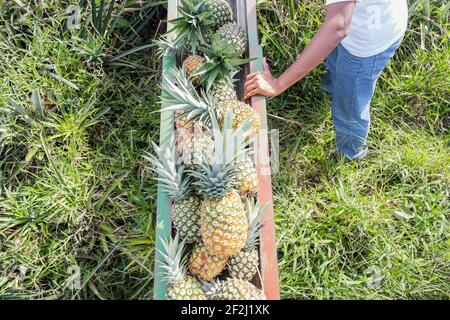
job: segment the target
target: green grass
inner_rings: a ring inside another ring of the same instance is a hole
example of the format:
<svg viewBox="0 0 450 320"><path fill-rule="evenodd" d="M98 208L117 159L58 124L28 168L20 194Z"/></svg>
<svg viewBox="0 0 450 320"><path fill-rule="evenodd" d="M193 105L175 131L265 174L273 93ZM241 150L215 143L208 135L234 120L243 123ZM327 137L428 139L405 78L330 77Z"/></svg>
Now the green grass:
<svg viewBox="0 0 450 320"><path fill-rule="evenodd" d="M272 116L271 127L280 129L281 172L274 177L274 189L282 296L286 298L341 299L368 298L372 299L395 298L409 299L436 298L448 299L450 291L448 282L449 258L448 226L450 173L449 168L450 159L448 129L450 97L449 90L450 55L447 26L440 18L443 12L434 1L430 18L442 25L429 29L426 34L421 33L421 25L429 20L423 16L420 5L411 12L411 27L401 48L382 76L372 103L373 124L369 139L370 153L366 160L360 163L350 163L341 160L335 155L329 98L320 90L319 75L325 71L321 67L280 97L270 100L269 111ZM297 55L317 28L323 11L319 4L312 2L297 8L294 1L276 1L276 7L260 10L260 31L265 52L275 74L282 72ZM419 47L422 38L425 49Z"/></svg>
<svg viewBox="0 0 450 320"><path fill-rule="evenodd" d="M89 8L83 8L82 27L65 31L65 7L78 1L57 0L45 5L27 5L22 10L15 0L0 4L0 72L5 80L0 82L0 270L0 298L53 299L149 299L152 295L156 187L143 154L151 149L150 142L158 137L160 64L150 43L156 33L162 30L159 19L165 17L161 6L139 8L130 1L119 1L99 32L88 21ZM448 36L448 13L433 0L428 11L424 1L414 1L411 11L411 22L405 42L381 78L372 105L373 125L369 140L370 152L366 161L351 163L340 160L335 154L329 99L318 86L321 67L283 95L269 101L270 126L280 130L281 170L273 180L282 297L302 299L395 298L414 299L450 297L448 224L450 179L449 119L450 55ZM284 70L314 34L323 12L319 2L303 1L298 8L293 0L279 0L270 2L271 7L259 6L260 32L265 53L276 74ZM80 283L68 281L80 271ZM120 12L122 2L127 10Z"/></svg>

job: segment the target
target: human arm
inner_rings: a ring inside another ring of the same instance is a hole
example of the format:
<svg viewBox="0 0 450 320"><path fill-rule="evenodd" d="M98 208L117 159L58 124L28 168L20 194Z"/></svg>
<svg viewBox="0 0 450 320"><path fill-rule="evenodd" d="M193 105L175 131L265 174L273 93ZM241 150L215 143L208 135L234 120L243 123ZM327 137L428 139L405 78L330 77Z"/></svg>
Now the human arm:
<svg viewBox="0 0 450 320"><path fill-rule="evenodd" d="M244 101L255 95L274 96L278 95L286 90L301 79L320 64L331 52L348 34L353 14L356 1L346 1L327 5L325 19L323 23L316 34L297 59L282 75L277 78L273 77L265 60L263 62L265 71L253 73L247 76L244 88Z"/></svg>

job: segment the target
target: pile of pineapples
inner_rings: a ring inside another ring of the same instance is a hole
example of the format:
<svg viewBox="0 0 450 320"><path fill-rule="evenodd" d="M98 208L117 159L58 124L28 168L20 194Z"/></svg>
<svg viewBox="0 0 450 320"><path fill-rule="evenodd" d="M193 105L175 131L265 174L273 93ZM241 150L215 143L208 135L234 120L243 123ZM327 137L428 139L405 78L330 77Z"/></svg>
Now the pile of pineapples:
<svg viewBox="0 0 450 320"><path fill-rule="evenodd" d="M161 148L154 144L155 154L147 157L158 176L158 181L171 200L171 217L176 237L162 240L164 248L161 253L163 260L164 277L168 287L167 299L186 300L203 299L246 300L263 299L265 294L250 281L259 276L258 238L262 209L255 201L258 183L250 146L261 125L260 117L251 106L239 101L233 84L235 75L240 71L240 66L251 60L242 58L246 53L247 35L233 20L232 10L227 0L182 0L178 8L178 18L170 21L171 28L158 42L162 54L174 54L181 59L180 67L172 69L164 75L162 95L163 110L174 111L176 134L173 143Z"/></svg>

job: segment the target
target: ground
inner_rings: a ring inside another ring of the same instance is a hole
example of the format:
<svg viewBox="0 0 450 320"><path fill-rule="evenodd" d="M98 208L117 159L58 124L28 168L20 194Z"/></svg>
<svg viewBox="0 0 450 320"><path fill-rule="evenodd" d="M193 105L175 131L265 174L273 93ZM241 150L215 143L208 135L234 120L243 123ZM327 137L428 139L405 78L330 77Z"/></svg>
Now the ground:
<svg viewBox="0 0 450 320"><path fill-rule="evenodd" d="M156 186L143 155L151 150L150 141L158 138L161 62L150 42L164 27L164 7L155 1L142 8L108 16L87 21L90 10L81 0L82 26L73 30L67 22L69 5L78 1L54 1L21 7L16 0L0 4L0 72L4 80L0 84L0 298L148 299L152 297ZM412 1L410 9L410 27L402 46L380 79L372 105L372 128L369 139L370 153L364 162L346 162L336 156L333 143L333 128L330 115L330 99L319 86L321 67L283 95L268 101L270 127L280 130L280 171L273 179L281 292L283 298L446 299L450 298L448 225L450 179L449 116L450 60L447 8L439 1ZM276 75L285 69L314 34L323 13L320 1L259 1L259 29L264 53Z"/></svg>

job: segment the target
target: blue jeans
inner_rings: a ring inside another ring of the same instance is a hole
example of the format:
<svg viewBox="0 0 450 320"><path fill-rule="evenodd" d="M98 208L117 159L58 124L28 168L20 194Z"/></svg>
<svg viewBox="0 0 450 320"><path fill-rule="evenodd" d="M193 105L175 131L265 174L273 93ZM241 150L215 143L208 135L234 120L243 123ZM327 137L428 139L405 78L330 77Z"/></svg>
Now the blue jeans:
<svg viewBox="0 0 450 320"><path fill-rule="evenodd" d="M328 73L323 77L322 82L324 89L332 95L332 115L336 133L336 145L339 152L349 159L362 159L367 154L368 148L366 143L370 125L370 103L373 96L377 80L387 64L394 54L396 50L400 45L402 38L382 53L373 56L364 58L352 55L342 44L338 45L327 58L325 63Z"/></svg>

